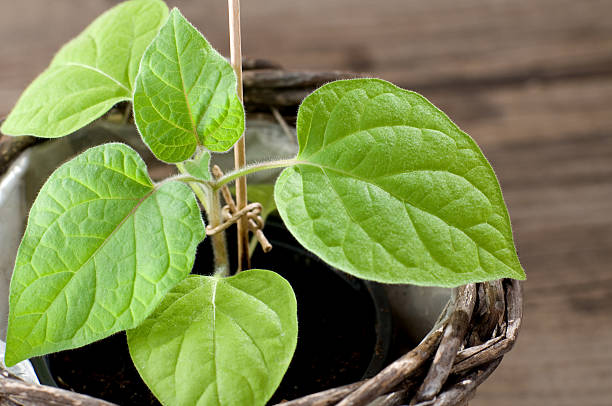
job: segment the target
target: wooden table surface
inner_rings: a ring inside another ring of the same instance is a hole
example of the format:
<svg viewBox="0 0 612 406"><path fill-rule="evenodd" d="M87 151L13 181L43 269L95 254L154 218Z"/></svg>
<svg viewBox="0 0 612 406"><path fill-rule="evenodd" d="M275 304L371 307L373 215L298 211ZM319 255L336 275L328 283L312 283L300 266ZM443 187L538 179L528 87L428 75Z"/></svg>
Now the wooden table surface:
<svg viewBox="0 0 612 406"><path fill-rule="evenodd" d="M470 404L475 406L494 405L612 405L612 182L612 0L308 0L243 0L243 47L245 55L272 59L291 69L343 69L364 71L423 93L477 140L498 174L512 219L519 255L529 278L525 287L525 321L516 346ZM117 2L108 0L0 0L0 116L6 115L25 86L44 68L57 48L80 30L100 12ZM226 2L221 0L173 1L222 53L227 53Z"/></svg>

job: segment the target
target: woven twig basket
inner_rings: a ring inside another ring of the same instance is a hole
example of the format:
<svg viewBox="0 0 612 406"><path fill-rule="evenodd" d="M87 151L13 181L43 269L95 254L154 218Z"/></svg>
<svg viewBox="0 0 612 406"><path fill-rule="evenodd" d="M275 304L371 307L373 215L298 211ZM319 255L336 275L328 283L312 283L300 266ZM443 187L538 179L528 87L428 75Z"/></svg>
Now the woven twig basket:
<svg viewBox="0 0 612 406"><path fill-rule="evenodd" d="M282 403L283 406L360 406L372 403L377 406L411 405L430 406L465 405L474 396L476 389L499 365L505 353L511 349L517 337L522 318L522 290L519 282L505 279L485 283L471 284L454 289L452 296L436 324L419 345L388 366L375 376L367 380L309 395L305 397ZM245 104L248 112L284 112L289 122L294 121L297 107L303 98L323 83L338 79L355 77L355 75L341 72L289 72L265 61L245 60L244 67ZM0 379L0 405L58 405L111 406L111 403L65 390L23 382L5 370L1 370L4 379ZM12 160L23 150L38 141L30 137L1 137L0 142L0 174L4 172Z"/></svg>

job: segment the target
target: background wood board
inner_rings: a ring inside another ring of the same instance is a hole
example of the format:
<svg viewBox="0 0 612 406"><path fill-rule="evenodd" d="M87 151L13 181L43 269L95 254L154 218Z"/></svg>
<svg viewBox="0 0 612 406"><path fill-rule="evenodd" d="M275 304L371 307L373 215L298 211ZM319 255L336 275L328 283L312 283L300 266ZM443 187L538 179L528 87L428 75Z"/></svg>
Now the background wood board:
<svg viewBox="0 0 612 406"><path fill-rule="evenodd" d="M245 55L271 59L293 69L364 71L421 92L450 115L460 127L474 137L492 163L501 182L513 222L519 255L529 277L525 287L525 319L518 343L491 378L479 390L471 405L611 405L612 397L612 191L612 0L525 0L363 0L262 0L242 2L243 46ZM98 0L34 0L20 1L0 0L0 116L6 115L23 89L46 65L59 46L80 31L94 17L117 2ZM228 54L226 1L215 0L173 1L222 53Z"/></svg>

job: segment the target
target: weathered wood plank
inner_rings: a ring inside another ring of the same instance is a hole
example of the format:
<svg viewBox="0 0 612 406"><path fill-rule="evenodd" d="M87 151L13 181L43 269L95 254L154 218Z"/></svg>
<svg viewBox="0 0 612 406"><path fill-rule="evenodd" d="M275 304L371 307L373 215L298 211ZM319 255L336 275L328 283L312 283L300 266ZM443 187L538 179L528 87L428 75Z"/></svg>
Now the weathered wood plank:
<svg viewBox="0 0 612 406"><path fill-rule="evenodd" d="M527 148L529 143L546 143L555 139L571 137L578 135L591 134L603 137L609 136L612 129L612 75L605 77L601 77L516 84L512 86L499 86L450 90L442 88L438 89L414 89L421 92L435 104L447 113L464 130L474 137L486 149L490 146L515 140L524 142L513 147L515 152ZM575 169L560 165L547 166L542 165L540 170L559 170L569 174ZM566 147L567 156L573 155L574 150L572 145ZM508 154L511 158L515 154Z"/></svg>
<svg viewBox="0 0 612 406"><path fill-rule="evenodd" d="M365 71L396 82L418 88L445 87L480 84L515 83L536 77L547 78L605 75L612 73L612 24L608 21L612 6L608 0L587 0L578 2L571 0L500 0L495 2L482 0L409 2L402 0L370 1L356 3L352 0L312 0L300 3L277 0L244 3L242 13L244 31L243 46L245 54L275 60L289 68L319 70L331 69ZM0 61L0 116L6 114L23 88L43 69L59 46L75 35L93 18L116 1L110 1L30 0L6 4L0 14L0 36L2 43L2 57ZM207 36L216 47L225 53L228 48L225 3L193 0L170 0L169 5L177 5Z"/></svg>
<svg viewBox="0 0 612 406"><path fill-rule="evenodd" d="M610 103L582 103L580 96L572 99L575 90L585 98L612 97L604 82L598 79L590 82L552 84L537 101L532 98L528 103L536 109L532 117L526 109L508 106L499 118L489 118L487 125L475 120L466 120L464 129L484 140L483 145L499 176L511 215L520 257L529 278L525 284L525 319L516 345L493 376L479 388L477 396L470 404L474 406L547 405L609 405L612 394L609 384L612 380L612 280L609 269L612 257L612 124L604 114L592 111L607 108L610 112ZM513 136L511 128L503 124L510 118L526 131L533 127L532 135ZM529 89L493 90L494 92L515 94L514 100L528 100ZM567 112L572 102L576 111L571 120L560 115L555 120L554 109ZM500 140L484 134L497 127ZM517 109L532 118L522 124ZM567 98L546 98L546 94L566 94ZM543 122L539 130L534 123L538 116ZM544 127L546 122L550 128L547 133ZM556 100L548 105L547 100Z"/></svg>

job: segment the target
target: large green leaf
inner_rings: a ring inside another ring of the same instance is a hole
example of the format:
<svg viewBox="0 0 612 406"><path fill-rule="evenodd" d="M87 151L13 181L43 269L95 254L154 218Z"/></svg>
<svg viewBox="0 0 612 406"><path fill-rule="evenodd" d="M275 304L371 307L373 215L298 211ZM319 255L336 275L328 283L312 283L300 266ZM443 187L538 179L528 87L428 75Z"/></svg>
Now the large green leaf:
<svg viewBox="0 0 612 406"><path fill-rule="evenodd" d="M199 144L213 151L226 151L239 139L244 130L244 111L236 91L236 76L231 66L181 14L177 9L173 9L168 20L145 53L136 82L134 101L135 121L145 142L159 159L168 162L180 162L190 158Z"/></svg>
<svg viewBox="0 0 612 406"><path fill-rule="evenodd" d="M88 150L55 171L42 188L32 207L24 237L19 248L10 289L10 306L6 360L8 366L29 357L84 345L122 330L135 327L151 313L167 292L191 271L198 243L204 238L205 232L198 206L192 193L186 185L176 182L152 184L144 163L134 150L122 144L106 144Z"/></svg>
<svg viewBox="0 0 612 406"><path fill-rule="evenodd" d="M86 125L106 112L116 103L131 99L134 80L144 51L168 16L168 9L161 0L132 0L118 5L100 16L77 37L65 45L57 54L50 65L24 92L15 107L1 127L3 133L9 135L34 135L39 137L54 138L69 134Z"/></svg>
<svg viewBox="0 0 612 406"><path fill-rule="evenodd" d="M163 301L153 314L138 328L128 331L128 342L132 358L143 379L164 405L181 406L204 405L264 405L279 384L291 360L297 341L297 317L296 300L291 286L279 275L269 271L250 270L229 278L190 276L178 285Z"/></svg>
<svg viewBox="0 0 612 406"><path fill-rule="evenodd" d="M357 276L382 282L450 286L505 277L524 279L524 274L515 251L509 218L495 174L475 142L422 96L376 78L334 82L324 86L306 98L299 110L297 126L299 144L298 165L284 170L275 186L275 199L280 213L288 228L303 245L334 266Z"/></svg>

